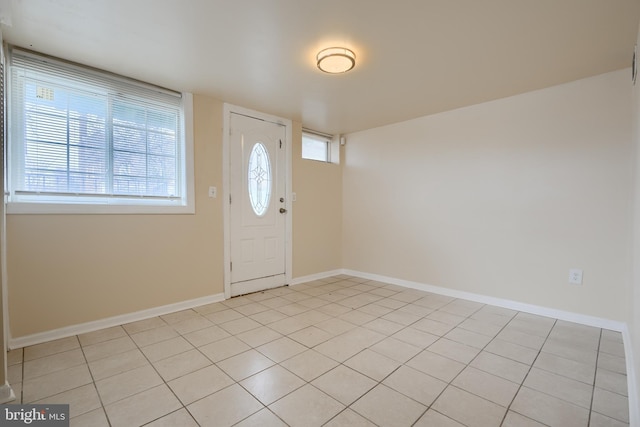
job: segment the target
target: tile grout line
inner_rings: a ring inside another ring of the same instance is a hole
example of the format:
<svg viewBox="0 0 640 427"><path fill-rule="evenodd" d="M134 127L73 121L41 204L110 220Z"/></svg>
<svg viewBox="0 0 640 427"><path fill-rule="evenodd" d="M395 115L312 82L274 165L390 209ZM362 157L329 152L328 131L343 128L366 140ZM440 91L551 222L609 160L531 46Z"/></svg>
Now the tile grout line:
<svg viewBox="0 0 640 427"><path fill-rule="evenodd" d="M468 363L464 363L464 367L448 382L440 393L427 405L393 388L391 390L413 401L425 406L426 408L413 423L417 423L430 409L434 411L433 405L442 395L447 388L452 386L457 388L453 383L471 364L475 360L485 351L491 354L511 360L511 358L487 351L486 349L517 317L521 312L516 311L505 324L501 327L499 331L492 336L483 334L461 326L465 322L471 319L475 320L482 321L471 317L486 307L493 307L489 305L484 304L471 313L462 315L455 312L450 312L445 310L446 307L458 301L467 301L459 298L453 299L435 309L415 303L421 299L431 295L437 295L428 292L417 298L410 301L392 298L406 292L404 292L393 289L394 294L385 296L374 293L375 290L385 288L384 283L380 286L369 285L373 287L368 290L358 289L358 293L350 296L345 294L341 300L324 299L320 296L331 294L334 290L324 293L319 293L315 292L311 293L304 292L305 290L314 289L313 287L297 290L289 288L292 292L283 294L276 294L274 293L272 297L249 302L241 305L227 305L222 302L226 310L231 310L243 316L235 320L246 319L250 319L260 325L241 332L237 334L228 332L230 337L234 337L242 342L250 348L233 356L226 357L223 361L249 351L253 350L258 352L275 364L250 375L249 378L275 366L278 366L303 381L302 385L275 400L270 405L288 396L308 384L345 407L326 422L328 423L349 409L368 420L368 418L358 412L351 409L352 405L362 399L375 388L383 384L384 381L412 360L435 344L446 338L458 344L470 347L479 350ZM364 376L373 380L375 385L362 394L354 401L346 405L332 396L319 389L311 383L316 379L308 381L302 378L282 365L282 363L295 357L307 351L314 350L318 346L333 339L344 335L358 328L362 328L382 335L382 338L373 343L367 345L355 354L350 356L342 362L336 360L330 357L329 358L338 364L316 378L326 374L340 366L353 370ZM464 319L454 325L443 322L439 319L428 319L434 322L444 324L452 327L448 331L441 335L435 334L430 334L437 336L436 340L432 342L426 347L401 340L409 345L414 345L419 349L418 353L407 360L403 362L389 358L399 365L386 375L379 381L363 373L358 370L345 365L345 362L362 353L367 349L383 357L389 357L371 348L377 344L390 338L401 332L410 328L429 334L429 332L414 328L412 326L436 312L455 316L459 316ZM331 316L326 320L336 319L340 319L340 315L336 315L324 312L320 308L332 304L337 304L350 310L344 314L355 312L360 312L373 318L361 324L354 323L350 320L342 320L354 326L353 328L337 334L320 329L331 337L311 346L310 346L291 337L290 335L316 325L312 324L286 334L284 334L270 327L269 325L276 322L263 323L251 318L250 315L246 315L236 309L245 305L254 304L261 304L268 308L265 311L273 310L283 314L287 317L280 320L291 319L309 312L314 311ZM155 342L142 347L133 338L134 335L158 328L151 328L145 331L140 331L135 334L130 333L122 324L117 326L123 329L127 337L134 343L135 347L143 356L146 363L151 366L156 374L162 379L162 384L169 388L172 394L177 400L181 407L173 411L145 423L150 423L181 410L184 408L191 418L198 424L197 420L180 400L175 392L169 385L169 381L162 376L154 364L144 352L143 348L179 337L186 340L189 343L190 349L158 360L156 363L178 355L183 354L194 349L211 364L206 366L215 366L228 376L225 371L220 368L217 363L204 354L201 349L205 345L213 344L221 340L220 338L209 343L198 346L194 345L184 335L206 329L209 326L183 333L176 330L174 325L179 322L170 323L160 316L156 316L165 323L162 327L169 327L173 331L177 332L177 337L172 337ZM277 362L261 352L258 347L268 344L283 338L287 338L306 348L301 352L293 355L279 362ZM554 321L537 353L535 357L529 365L526 373L522 381L518 384L518 388L506 409L505 414L502 419L503 424L518 394L523 387L535 364L542 352L543 347L548 341L554 329L558 324L558 319L553 319ZM445 337L450 332L459 328L464 331L491 338L482 348L470 345L464 342ZM255 346L238 337L238 335L264 327L276 333L281 336ZM264 404L254 395L239 382L245 379L237 381L231 377L233 383L228 386L207 395L189 404L194 403L234 385L238 385L261 404L261 409L246 416L241 420L235 422L240 423L265 409L284 422L281 417L270 409L269 406ZM103 413L108 423L112 424L106 412L106 408L100 394L97 389L97 383L86 356L85 348L80 341L80 335L73 336L78 342L83 355L84 360L91 377L93 386L98 396ZM399 325L400 329L391 333L364 326L379 319ZM339 302L347 299L360 297L367 294L379 297L378 299L356 307L349 305L343 305ZM589 409L589 423L592 412L595 389L595 382L598 368L597 364L600 356L600 346L603 339L603 330L600 328L598 340L598 351L596 357L596 362L594 380L591 389L591 405ZM387 315L400 312L413 315L420 318L407 324L393 320L385 319ZM294 304L300 305L305 308L302 312L294 314L287 314L277 309L281 307ZM288 300L288 304L280 305L275 308L260 303L273 298L282 298ZM414 305L431 311L429 313L419 315L409 311L402 311L402 309L410 305ZM326 304L318 305L314 305L315 303L309 305L299 304L300 302L314 298L323 300ZM211 321L212 325L218 327L223 324L234 321L230 319L228 322L216 323L195 309L188 309L194 311L196 315ZM376 313L374 309L367 311L363 311L362 308L376 305L392 310L380 315L385 310L381 310ZM390 307L378 303L386 300L393 300L403 305L394 308ZM359 286L366 285L369 281L360 282L355 282L343 289L353 288ZM24 383L25 362L24 357L24 349L22 349L22 382ZM286 298L287 295L292 295L294 292L305 295L305 298ZM138 392L133 395L120 399L112 404L134 396L154 388L155 386L149 389ZM344 281L342 278L316 286L323 286ZM481 399L494 403L483 397L471 392L461 389L466 392ZM453 361L457 361L439 353L435 353L442 357ZM555 396L544 393L542 394L567 402L563 399L557 398ZM473 367L489 375L494 375L482 369ZM520 344L511 341L507 341L508 343L520 346ZM544 370L547 372L564 377L564 375ZM23 397L24 387L21 387L21 401ZM93 344L99 344L113 339L108 339ZM187 373L179 376L180 378L191 373ZM427 376L432 377L430 374L424 373ZM111 376L120 375L121 373L111 375ZM450 419L446 414L441 414ZM565 357L557 356L563 359ZM42 356L47 357L52 355ZM214 312L208 314L214 314Z"/></svg>
<svg viewBox="0 0 640 427"><path fill-rule="evenodd" d="M601 346L603 332L601 327L599 335L596 356L596 360L594 368L594 375L593 386L591 391L591 395L589 411L588 416L588 422L587 426L591 424L591 419L593 412L593 404L595 397L595 390L597 381L598 369L598 360L600 356L600 344Z"/></svg>
<svg viewBox="0 0 640 427"><path fill-rule="evenodd" d="M97 388L96 380L92 371L90 367L89 362L86 356L84 347L78 335L74 336L78 342L87 366L87 370L88 370L92 380L92 385L95 391L100 403L101 409L109 426L109 427L113 426L112 425L111 421L106 411L106 407L103 401L102 397Z"/></svg>
<svg viewBox="0 0 640 427"><path fill-rule="evenodd" d="M180 408L167 414L162 415L159 417L144 424L145 425L160 419L170 414L178 411L184 409L195 422L199 425L191 413L187 408L187 407L179 398L162 375L160 373L155 366L144 352L139 344L133 339L132 335L136 334L131 334L121 325L129 337L136 346L136 347L147 361L148 363L154 370L163 382L166 387L176 399L181 406ZM178 335L187 341L180 332L176 331L175 330L172 325L160 316L158 316L165 324L173 330L178 333ZM155 343L149 344L148 346L171 340L172 338L167 338L169 339L159 341ZM192 346L197 350L202 354L198 347ZM147 391L155 387L155 386L145 390ZM145 391L140 392L135 394L139 394ZM182 354L187 351L180 353L177 354ZM173 357L174 356L170 356L166 358ZM206 355L202 355L206 358ZM111 404L116 403L115 401ZM188 309L195 311L193 309ZM140 332L145 332L144 330ZM159 361L165 359L160 359ZM126 398L133 397L130 396ZM192 345L191 343L188 344ZM105 411L106 413L106 406ZM125 399L120 399L123 400Z"/></svg>
<svg viewBox="0 0 640 427"><path fill-rule="evenodd" d="M449 312L442 309L451 304L457 301L465 301L457 298L454 299L446 303L435 309L430 313L421 317L421 318L413 322L408 325L403 325L403 328L396 332L392 334L387 336L387 338L391 337L397 333L398 333L423 319L428 318L426 317L436 312L442 311L442 313L455 315L458 316L463 317L458 314ZM442 324L453 327L447 332L443 335L439 336L439 338L428 346L424 348L422 348L420 352L405 362L400 365L404 365L411 360L424 351L428 350L429 347L434 344L441 340L441 339L446 337L444 336L451 331L459 327L464 321L461 321L461 322L455 325L450 325L446 323ZM451 383L457 378L457 377L464 369L459 372L447 385L436 397L430 405L425 405L421 402L416 402L425 406L427 406L425 410L415 422L418 422L421 417L431 408L432 410L432 406L435 401L443 394L447 387L452 386L457 388L456 386ZM377 385L373 387L358 399L350 404L347 408L348 408L363 397L374 388L379 385L385 385L381 383L383 383L384 379L388 378L394 372L400 368L400 366L393 371L386 376L383 380L379 381ZM466 320L470 319L472 315L476 313L486 306L486 304L483 304L483 305L474 311L470 314L466 316L464 316L464 319ZM470 364L477 356L479 354L488 346L491 341L488 343L483 347L482 347L478 353L469 363L465 364L465 368L469 366ZM495 334L493 338L495 339L496 336L506 327L509 322L515 318L519 312L517 312L511 317L510 321L505 324L498 333ZM409 396L406 396L405 394L393 389L391 390L393 390L414 401L416 401L414 399ZM486 400L483 396L478 396L473 393L467 392L475 396L484 400ZM462 345L468 346L474 348L465 343L461 343L453 340L453 342L455 342ZM435 319L429 319L437 323L443 323ZM446 358L450 360L454 360L448 357L440 355L441 356ZM350 369L352 369L342 363L339 363L342 365ZM352 310L358 310L364 306L360 307ZM441 414L448 418L449 418L446 414ZM356 355L365 350L363 349L359 352ZM402 307L398 307L400 308L393 310L396 311L398 310ZM381 318L384 316L379 316L376 318ZM375 302L373 302L369 304L375 304ZM370 347L368 347L364 349L366 349L370 349ZM403 306L403 307L407 305L408 305L408 303L404 305ZM428 293L428 294L433 295L435 294ZM467 329L461 328L465 331ZM474 333L476 333L472 331L468 331ZM430 375L426 374L430 377L432 377ZM417 298L414 302L418 300ZM376 352L374 351L376 350L371 350L372 351ZM354 356L351 357L355 357L355 354ZM365 375L366 377L366 374L362 374ZM375 379L372 380L376 381Z"/></svg>
<svg viewBox="0 0 640 427"><path fill-rule="evenodd" d="M461 371L452 378L442 390L433 400L430 405L426 405L427 407L425 410L412 425L415 425L430 409L456 422L460 422L456 420L454 420L447 415L445 414L440 413L440 412L433 408L433 404L435 404L438 400L450 386L454 387L456 386L452 384L459 375L469 366L471 362L476 359L479 354L488 346L491 341L484 346L484 347L480 349L480 350L465 366ZM436 343L441 339L447 334L461 325L461 324L465 322L463 321L453 327L452 329L441 336L435 341L428 346L424 348L425 349L421 351L427 351L430 346ZM468 316L465 317L465 321L471 318L471 316L479 311L487 305L483 303L483 305ZM444 306L441 307L435 310L434 311L434 312L438 311L443 307L454 302L455 301L460 299L454 299L454 300ZM418 356L421 352L420 352L406 362L405 363L405 364L413 359ZM502 331L506 325L501 328ZM460 344L466 345L468 344L461 343ZM483 397L477 396L478 397L482 398ZM426 315L425 317L422 318L426 318ZM448 357L445 358L449 359Z"/></svg>
<svg viewBox="0 0 640 427"><path fill-rule="evenodd" d="M341 402L334 398L333 396L327 395L328 397L345 406L345 408L343 409L326 422L325 424L329 422L340 415L342 413L349 409L352 411L351 406L359 400L376 387L382 384L383 381L394 372L400 368L400 366L396 368L384 378L380 381L374 379L368 376L367 375L355 370L354 371L359 373L364 376L376 382L376 385L375 385L365 392L364 394L354 401L347 405L345 405ZM353 369L349 367L345 365L344 366L344 362L340 362L334 359L331 359L338 363L338 365L337 366L332 368L328 371L316 378L316 379L320 377L325 374L334 370L339 366L343 366L347 369ZM348 308L352 311L358 311L363 307L370 305L375 304L376 300L372 302L356 308L344 306L344 307ZM325 392L319 389L314 385L313 386L312 381L306 381L302 379L306 383L305 385L309 385L313 387L323 394L327 394ZM270 405L284 398L299 389L299 388L295 390L293 390L285 395L282 396L278 399L270 404ZM356 356L361 353L365 350L371 348L371 346L369 346L359 351L359 352L345 360L345 361L350 359ZM348 330L337 335L335 335L323 342L325 342L331 339L345 334L349 332ZM308 348L307 349L306 351L310 350L323 343L319 343L313 346L314 347L309 347L301 343L299 343L303 345ZM394 334L386 336L385 337L373 344L376 344L392 336ZM396 333L409 327L409 325L400 325L404 326L398 331ZM357 413L359 412L353 411L363 417L372 423L375 424L374 422L368 419L361 414ZM364 327L364 325L359 325L355 324L354 323L355 327L354 329L360 327ZM374 320L377 319L381 319L384 315L380 316L376 316ZM381 297L380 300L384 299L390 297ZM286 367L282 366L283 369L287 369L288 372L290 372ZM399 308L391 311L390 313L400 309ZM363 293L368 293L370 292L366 291L358 295L360 295ZM285 360L286 361L296 356L292 356L292 357ZM283 361L277 364L281 367L280 363L285 362ZM372 331L380 333L380 332L370 329ZM365 282L359 283L362 284L366 284L366 280ZM407 304L406 302L402 307L406 306ZM346 298L350 298L352 297L346 296ZM296 374L292 372L291 372L294 376ZM303 386L299 387L301 388L305 386L303 384ZM417 320L415 321L417 322L421 319ZM416 322L410 323L410 325L414 323ZM309 311L313 310L312 308L311 310L307 310ZM374 352L376 351L372 350L370 350ZM354 285L354 286L358 286L359 284L358 285ZM350 331L353 330L353 329L350 329ZM340 305L343 305L341 304L337 303ZM376 352L376 354L380 354L378 353ZM401 362L401 366L403 365ZM294 332L291 333L295 333L295 330ZM313 295L312 298L314 297ZM329 304L324 304L327 305ZM366 322L369 323L371 322ZM368 329L370 328L365 328Z"/></svg>
<svg viewBox="0 0 640 427"><path fill-rule="evenodd" d="M554 319L553 325L549 329L544 341L540 347L534 359L529 366L529 368L522 381L518 386L518 390L517 390L508 406L501 424L505 421L507 415L510 410L513 403L518 395L530 373L543 348L550 336L553 329L557 323L557 319ZM532 419L527 416L518 412L512 411L528 419ZM538 420L533 420L543 424L545 424Z"/></svg>
<svg viewBox="0 0 640 427"><path fill-rule="evenodd" d="M428 410L431 409L439 413L439 412L432 408L432 406L444 392L449 386L457 387L451 383L455 380L470 364L489 344L506 326L509 322L503 326L498 333L495 334L492 340L483 347L480 350L469 363L465 363L465 368L463 369L450 381L447 384L443 389L434 399L430 405L425 405L421 402L416 401L412 397L408 396L403 393L396 390L395 391L412 400L426 407L425 411L421 413L421 414L418 418L413 424L417 423ZM481 310L487 304L483 304L483 305L469 315L465 316L465 320L455 325L451 325L446 323L441 322L435 319L429 319L437 323L441 323L448 326L453 326L449 331L442 335L435 341L426 347L422 348L420 352L400 365L403 366L407 363L412 360L424 351L427 351L429 347L441 340L441 339L446 338L446 334L459 327L465 321L471 318L471 316ZM465 301L457 298L435 309L430 313L421 317L421 318L415 321L396 332L396 334L425 318L430 315L436 312L441 311L446 314L451 314L463 317L457 314L442 310L445 307L457 301ZM381 383L401 367L398 367L392 372L386 376L383 380L378 383L378 385L385 385ZM468 344L459 342L454 340L450 340L462 345L468 346L472 348L477 348L468 345ZM469 393L475 396L484 400L488 400L483 397L467 391ZM448 357L435 353L440 356L453 361L458 362ZM510 321L519 313L517 311L512 317ZM392 337L395 333L388 336L387 338ZM440 414L448 418L450 418L445 414ZM357 399L356 401L364 397L364 395ZM433 378L431 375L424 373L428 376ZM467 329L461 328L465 331ZM477 333L472 331L468 332Z"/></svg>
<svg viewBox="0 0 640 427"><path fill-rule="evenodd" d="M135 349L140 352L147 362L152 368L175 397L182 407L170 413L175 412L185 407L172 390L153 364L148 358L146 354L142 351L142 347L138 345L138 343L131 337L136 334L129 333L123 325L116 326L120 328L124 331L126 337L127 337L132 341L135 346ZM125 371L120 373L114 374L108 377L97 380L93 377L93 373L89 367L89 362L86 358L84 351L84 347L81 343L78 336L76 336L79 342L87 363L88 368L91 376L93 380L94 387L96 388L96 392L100 400L105 417L110 426L113 424L106 410L106 406L103 400L101 395L97 389L97 381L105 380L129 371ZM154 386L144 390L143 390L132 395L124 397L113 402L109 403L109 405L115 404L124 400L145 392L154 388L158 386ZM93 344L99 344L115 340L122 337L115 338L109 339L95 343ZM156 316L159 318L164 322L165 322L165 326L160 327L172 326L162 319L161 316ZM151 345L170 340L173 338L169 338L149 345ZM95 362L112 356L107 356L93 361ZM144 331L140 331L137 333L141 333L158 328L153 328ZM113 355L121 355L127 351L124 351ZM165 414L158 418L159 419L169 414ZM150 422L156 421L154 420L148 421ZM143 367L133 369L138 369Z"/></svg>
<svg viewBox="0 0 640 427"><path fill-rule="evenodd" d="M470 360L460 372L456 375L452 379L442 391L434 400L430 406L430 409L433 405L440 397L449 386L458 388L453 383L458 376L465 371L467 367L471 366L471 363L488 347L491 342L497 338L497 337L517 315L517 314L521 312L516 312L505 325L501 327L501 328L484 347L482 347L478 353ZM462 390L484 400L490 401L481 396L479 396L474 393L468 392L470 391ZM482 304L484 305L465 319L467 319L471 318L470 316L476 313L482 309L484 307L488 305L486 304ZM507 406L505 413L506 414L502 417L504 422L504 418L508 412L509 408ZM484 371L484 370L478 369L490 375L494 375L492 374ZM514 393L514 399L517 394L517 391L515 395ZM492 354L494 353L488 352ZM458 421L456 420L456 422L460 422ZM442 414L445 415L446 417L446 414ZM500 356L503 357L505 356ZM494 403L496 402L491 402Z"/></svg>
<svg viewBox="0 0 640 427"><path fill-rule="evenodd" d="M366 417L365 415L361 414L353 409L351 409L352 405L353 405L365 396L375 388L379 386L385 384L382 384L384 380L390 376L400 368L405 363L402 363L390 373L386 375L383 379L379 381L370 377L367 375L348 366L343 363L347 361L368 349L379 355L375 350L370 350L372 345L374 345L394 335L395 334L388 335L383 338L375 343L364 348L354 355L346 359L345 361L341 362L336 361L339 365L326 372L330 372L335 369L339 366L343 366L347 369L353 370L358 373L376 382L376 384L365 392L359 397L348 405L343 405L346 407L341 411L339 412L333 417L322 425L325 425L331 421L336 418L345 411L350 410L377 426L379 425ZM357 311L364 307L375 304L375 301L356 308L346 307L351 309L351 311ZM401 331L409 327L414 322L409 325L401 325L404 327L397 331L396 333ZM374 320L379 319L383 319L381 318L387 314L380 316L376 316ZM350 331L346 331L341 334L334 336L335 337L343 335ZM356 327L364 327L364 323L363 325L356 325ZM375 332L381 333L372 329L366 328ZM389 297L383 297L381 299L391 298ZM394 312L400 308L398 308L390 312ZM362 284L366 284L366 281L361 283ZM316 379L320 377L325 374L323 374L316 378ZM402 307L408 305L405 303ZM313 385L310 381L308 384ZM321 389L320 391L324 393ZM371 322L367 322L366 324ZM385 357L387 356L381 355ZM385 334L380 333L383 335ZM329 397L333 398L332 396ZM365 313L368 314L370 313ZM338 399L333 399L336 400ZM338 402L341 403L343 402Z"/></svg>
<svg viewBox="0 0 640 427"><path fill-rule="evenodd" d="M344 408L325 423L323 425L329 422L351 407L351 405L359 400L360 399L357 399L349 405L345 405L341 402L336 399L332 396L329 395L322 390L318 389L312 382L313 380L311 381L307 381L301 378L300 379L305 382L305 384L294 390L293 390L286 394L282 396L273 402L268 405L271 405L283 399L287 396L293 393L303 387L307 385L313 387L320 392L326 395L333 400L346 407ZM343 364L345 363L344 362L340 362L334 359L329 358L332 360L338 363L338 365L332 368L328 371L321 375L315 378L314 380L318 378L327 373L332 371L338 367L339 366L343 366L348 369L353 369ZM299 378L296 374L290 371L285 367L281 365L281 363L292 358L296 356L297 355L294 355L276 364L286 370L292 374ZM378 385L382 384L382 381L378 381L369 377L364 374L360 373L361 374L368 378L372 379L372 380L377 382L377 384L370 389L365 392L361 397L365 395L374 388ZM368 305L375 304L375 302L371 302L371 303L366 304L357 308L353 308L349 307L351 311L355 311L358 310L363 307ZM321 344L323 343L320 343L317 344L312 347L306 346L305 344L299 343L307 348L305 351L313 350L313 348ZM324 342L336 337L341 336L349 332L349 331L345 331L345 332L333 336L327 340L323 341ZM365 349L369 349L371 347L366 347L354 355L348 358L347 360L348 360L363 352ZM354 329L360 327L363 327L363 325L357 325L353 324L356 325ZM272 413L274 412L270 410L266 404L265 408L269 409ZM310 309L306 311L308 312L315 309ZM374 318L377 319L382 317L378 316ZM311 298L314 298L318 296L316 296L311 296ZM399 369L399 367L393 370L395 371L395 370ZM367 420L374 424L371 420ZM384 338L379 341L381 341L387 338ZM303 328L299 330L306 329L307 328ZM247 392L251 393L248 389ZM330 303L326 304L324 305L329 305ZM291 333L294 333L298 331L295 331ZM286 338L289 335L285 335ZM362 292L365 293L369 293L367 292ZM291 317L295 317L293 316L288 316ZM238 384L242 386L242 385L238 383ZM280 419L279 415L278 418ZM301 292L304 293L304 291ZM365 283L367 282L362 282ZM353 285L356 286L358 285ZM346 297L349 298L351 297ZM387 297L382 297L385 298ZM303 300L298 300L301 301ZM373 331L376 332L378 331ZM302 353L297 353L300 354Z"/></svg>

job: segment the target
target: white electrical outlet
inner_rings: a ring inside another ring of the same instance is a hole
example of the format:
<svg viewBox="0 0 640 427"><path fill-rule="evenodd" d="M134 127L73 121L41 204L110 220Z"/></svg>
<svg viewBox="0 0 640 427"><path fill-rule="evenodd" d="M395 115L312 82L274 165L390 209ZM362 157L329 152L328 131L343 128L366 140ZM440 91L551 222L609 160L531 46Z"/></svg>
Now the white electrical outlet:
<svg viewBox="0 0 640 427"><path fill-rule="evenodd" d="M217 196L217 188L214 186L210 186L209 189L208 194L210 198L216 198Z"/></svg>
<svg viewBox="0 0 640 427"><path fill-rule="evenodd" d="M292 192L291 195L292 200L294 203L297 199L297 196L295 192Z"/></svg>
<svg viewBox="0 0 640 427"><path fill-rule="evenodd" d="M583 271L580 269L570 269L569 272L569 283L572 284L582 284Z"/></svg>

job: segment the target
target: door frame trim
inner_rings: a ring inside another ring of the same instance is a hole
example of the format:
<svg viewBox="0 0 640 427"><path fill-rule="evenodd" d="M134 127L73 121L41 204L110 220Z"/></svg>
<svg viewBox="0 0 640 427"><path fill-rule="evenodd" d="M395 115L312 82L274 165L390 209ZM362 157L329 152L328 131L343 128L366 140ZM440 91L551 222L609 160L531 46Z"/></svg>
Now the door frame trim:
<svg viewBox="0 0 640 427"><path fill-rule="evenodd" d="M230 206L229 200L230 190L230 121L232 113L238 114L274 123L285 126L285 192L287 213L285 217L285 276L286 284L290 283L292 279L292 227L293 205L291 200L292 186L292 120L286 119L227 103L224 103L223 114L223 163L222 167L223 187L222 191L223 203L224 251L224 293L225 299L229 299L231 295L231 271L230 267L231 259Z"/></svg>

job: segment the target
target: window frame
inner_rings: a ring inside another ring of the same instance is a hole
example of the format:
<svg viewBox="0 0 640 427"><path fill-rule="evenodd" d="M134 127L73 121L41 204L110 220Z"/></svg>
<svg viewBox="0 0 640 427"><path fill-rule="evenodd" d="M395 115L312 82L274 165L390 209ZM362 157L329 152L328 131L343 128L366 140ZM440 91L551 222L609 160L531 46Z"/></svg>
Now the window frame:
<svg viewBox="0 0 640 427"><path fill-rule="evenodd" d="M179 151L181 195L174 199L159 197L142 196L138 197L134 196L119 197L110 195L62 195L48 194L17 195L14 183L17 178L16 166L11 164L11 159L16 158L18 162L21 156L14 156L15 150L21 150L22 142L15 140L13 120L15 113L12 109L12 79L12 54L14 49L23 54L28 55L74 70L95 75L99 78L123 82L141 89L153 89L157 91L168 91L152 85L66 61L17 48L9 47L7 74L7 135L6 178L5 200L8 214L195 214L194 169L193 111L193 97L191 93L182 93L180 121L181 135Z"/></svg>
<svg viewBox="0 0 640 427"><path fill-rule="evenodd" d="M304 160L314 161L324 163L332 163L331 154L331 144L333 137L329 135L321 134L317 132L303 129L302 133L301 148L301 158ZM324 143L326 148L326 160L321 160L304 156L304 140L305 138L313 140Z"/></svg>

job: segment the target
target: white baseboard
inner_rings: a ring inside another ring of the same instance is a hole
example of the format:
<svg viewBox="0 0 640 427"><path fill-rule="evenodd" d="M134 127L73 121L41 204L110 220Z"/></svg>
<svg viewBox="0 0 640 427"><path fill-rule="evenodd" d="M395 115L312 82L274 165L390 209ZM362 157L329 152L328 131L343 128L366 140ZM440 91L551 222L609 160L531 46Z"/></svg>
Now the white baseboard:
<svg viewBox="0 0 640 427"><path fill-rule="evenodd" d="M310 275L298 277L293 279L288 285L293 286L300 284L333 276L337 275L344 274L344 270L339 269L337 270L327 271Z"/></svg>
<svg viewBox="0 0 640 427"><path fill-rule="evenodd" d="M84 323L20 337L15 338L9 337L8 344L9 349L15 349L76 335L133 322L171 313L225 300L223 293L208 296L148 309Z"/></svg>
<svg viewBox="0 0 640 427"><path fill-rule="evenodd" d="M638 402L639 392L636 387L636 377L640 372L636 372L630 334L626 323L555 309L472 293L389 277L346 269L338 269L295 278L288 284L292 286L337 275L344 274L438 294L492 305L519 311L616 331L622 332L623 336L627 369L629 402ZM224 293L213 295L99 320L16 338L9 338L9 348L14 349L75 335L167 314L207 304L224 301ZM14 399L13 391L7 382L4 386L0 386L0 403L4 403ZM640 426L640 409L635 405L630 405L630 426Z"/></svg>
<svg viewBox="0 0 640 427"><path fill-rule="evenodd" d="M498 298L430 285L346 269L341 273L366 279L382 282L433 293L492 305L528 313L610 330L621 332L623 337L627 375L629 406L630 426L640 427L640 408L638 404L640 397L636 379L640 372L636 372L636 360L633 353L633 347L628 325L624 322L617 321L555 309Z"/></svg>
<svg viewBox="0 0 640 427"><path fill-rule="evenodd" d="M372 280L443 295L501 307L514 310L581 324L621 332L627 325L623 322L615 321L607 319L550 308L499 298L425 284L373 274L350 270L346 269L342 273L362 278Z"/></svg>
<svg viewBox="0 0 640 427"><path fill-rule="evenodd" d="M16 397L13 390L7 381L5 384L1 386L0 387L0 404L4 404L15 400L17 398Z"/></svg>

